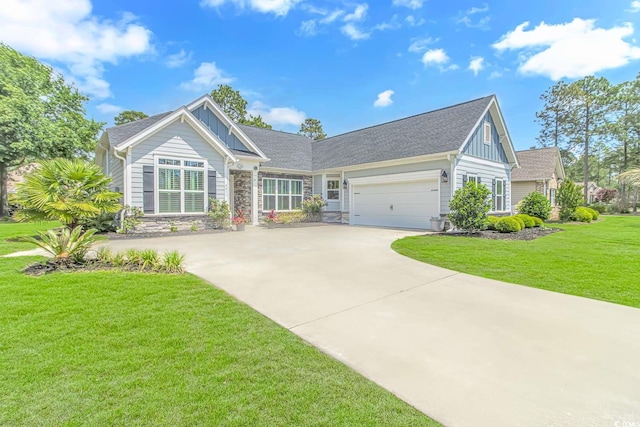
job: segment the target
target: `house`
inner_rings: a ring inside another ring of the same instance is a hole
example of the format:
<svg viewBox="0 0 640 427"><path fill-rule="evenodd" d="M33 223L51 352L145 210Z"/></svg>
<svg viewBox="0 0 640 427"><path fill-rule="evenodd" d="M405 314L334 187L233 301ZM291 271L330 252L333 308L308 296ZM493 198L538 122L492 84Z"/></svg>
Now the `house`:
<svg viewBox="0 0 640 427"><path fill-rule="evenodd" d="M113 180L114 190L123 192L123 204L143 208L146 222L183 227L205 216L209 197L228 201L233 209L243 208L255 225L271 210L286 211L299 208L303 199L313 194L321 194L328 202L322 220L349 224L429 229L431 216L446 216L451 195L467 181L485 184L492 190L493 211L509 213L511 204L511 173L518 163L496 96L489 96L433 111L316 141L300 135L235 124L210 97L206 95L176 110L107 129L101 137L96 152L96 161Z"/></svg>
<svg viewBox="0 0 640 427"><path fill-rule="evenodd" d="M600 188L595 181L588 181L587 192L587 199L588 203L593 203L597 201L597 193ZM584 183L579 182L575 184L577 185L583 193Z"/></svg>
<svg viewBox="0 0 640 427"><path fill-rule="evenodd" d="M516 152L520 168L513 171L512 178L512 202L514 206L526 196L532 192L538 192L546 196L554 209L557 205L556 200L556 193L561 181L565 179L565 174L559 150L556 146L547 148L533 149Z"/></svg>

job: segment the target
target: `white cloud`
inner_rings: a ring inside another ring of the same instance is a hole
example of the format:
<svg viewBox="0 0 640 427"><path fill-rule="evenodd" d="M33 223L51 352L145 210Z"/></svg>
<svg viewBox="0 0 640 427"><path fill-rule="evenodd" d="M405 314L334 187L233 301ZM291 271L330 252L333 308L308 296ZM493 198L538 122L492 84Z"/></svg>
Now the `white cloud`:
<svg viewBox="0 0 640 427"><path fill-rule="evenodd" d="M196 91L209 91L215 88L219 84L227 84L235 80L231 77L225 76L223 71L217 67L215 62L202 62L194 72L194 78L189 81L181 83L180 87L187 90Z"/></svg>
<svg viewBox="0 0 640 427"><path fill-rule="evenodd" d="M353 12L348 14L344 16L343 21L348 22L359 22L365 19L368 9L368 4L364 3L365 4L357 4Z"/></svg>
<svg viewBox="0 0 640 427"><path fill-rule="evenodd" d="M292 107L271 107L259 101L254 101L247 110L248 114L256 116L261 115L264 121L272 125L282 125L299 126L306 118L306 114Z"/></svg>
<svg viewBox="0 0 640 427"><path fill-rule="evenodd" d="M316 18L308 20L302 21L296 33L298 36L314 36L321 32L323 26L326 26L336 21L345 14L345 11L340 9L331 10L320 8L306 4L302 4L301 8L313 14L321 15L321 18Z"/></svg>
<svg viewBox="0 0 640 427"><path fill-rule="evenodd" d="M450 61L449 57L443 49L439 48L437 49L432 49L428 50L423 54L422 58L422 62L426 68L432 66L438 67L441 71L454 70L460 68L455 64L448 65Z"/></svg>
<svg viewBox="0 0 640 427"><path fill-rule="evenodd" d="M348 37L353 40L360 40L367 39L371 36L370 32L365 32L359 29L352 23L348 23L341 27L342 33Z"/></svg>
<svg viewBox="0 0 640 427"><path fill-rule="evenodd" d="M391 98L392 96L395 92L392 90L385 90L377 95L377 99L374 101L373 105L376 107L386 107L392 104L394 102Z"/></svg>
<svg viewBox="0 0 640 427"><path fill-rule="evenodd" d="M338 9L326 14L324 18L320 19L320 22L324 24L329 24L335 21L342 16L345 12L341 10Z"/></svg>
<svg viewBox="0 0 640 427"><path fill-rule="evenodd" d="M485 61L483 57L472 57L469 64L468 69L469 70L473 72L476 77L482 69L484 69L484 61Z"/></svg>
<svg viewBox="0 0 640 427"><path fill-rule="evenodd" d="M217 8L227 3L231 3L242 10L247 7L252 10L261 13L271 13L277 16L286 16L290 10L296 6L302 0L200 0L200 6L204 8L205 7Z"/></svg>
<svg viewBox="0 0 640 427"><path fill-rule="evenodd" d="M424 18L419 18L419 19L412 15L408 15L405 19L405 22L411 27L415 27L423 25L426 22Z"/></svg>
<svg viewBox="0 0 640 427"><path fill-rule="evenodd" d="M493 79L498 78L503 76L502 72L498 71L494 71L490 73L489 78L489 79Z"/></svg>
<svg viewBox="0 0 640 427"><path fill-rule="evenodd" d="M92 14L92 6L90 0L67 0L61 1L39 0L1 0L0 5L0 40L25 54L32 55L43 60L61 63L66 67L71 77L78 85L81 91L96 98L106 98L111 96L110 85L104 78L105 63L116 64L119 60L149 53L153 50L151 43L152 32L138 22L132 14L124 13L118 21L101 19Z"/></svg>
<svg viewBox="0 0 640 427"><path fill-rule="evenodd" d="M121 106L119 106L107 103L102 103L98 105L97 104L96 108L99 113L106 115L114 115L119 113L124 110Z"/></svg>
<svg viewBox="0 0 640 427"><path fill-rule="evenodd" d="M392 2L393 6L400 6L407 7L411 9L418 9L422 7L425 1L426 0L393 0Z"/></svg>
<svg viewBox="0 0 640 427"><path fill-rule="evenodd" d="M484 30L490 30L489 24L491 18L489 15L485 15L489 10L489 6L486 3L481 7L473 7L463 12L460 12L456 21L457 23L462 24L470 28L476 28ZM475 21L474 15L484 15L476 20Z"/></svg>
<svg viewBox="0 0 640 427"><path fill-rule="evenodd" d="M513 50L518 51L521 62L519 69L522 74L543 75L555 80L563 78L578 78L608 69L618 68L640 58L640 48L624 40L634 34L633 24L629 23L607 29L595 27L595 20L584 20L576 17L572 22L553 25L548 25L543 22L531 30L526 31L529 21L517 26L514 30L503 35L493 46L497 51Z"/></svg>
<svg viewBox="0 0 640 427"><path fill-rule="evenodd" d="M315 36L318 32L318 27L317 20L310 20L302 21L299 28L296 32L297 35L302 36Z"/></svg>
<svg viewBox="0 0 640 427"><path fill-rule="evenodd" d="M634 13L640 12L640 0L635 0L631 2L629 12Z"/></svg>
<svg viewBox="0 0 640 427"><path fill-rule="evenodd" d="M394 14L390 20L389 22L384 22L376 25L371 29L375 31L380 31L393 30L398 29L402 27L402 25L397 14Z"/></svg>
<svg viewBox="0 0 640 427"><path fill-rule="evenodd" d="M438 39L434 39L431 37L422 38L414 39L411 43L408 49L409 52L419 53L425 51L428 46L438 41Z"/></svg>
<svg viewBox="0 0 640 427"><path fill-rule="evenodd" d="M173 54L168 56L166 62L167 67L172 68L177 68L187 63L191 60L192 56L192 52L188 52L181 48L180 52Z"/></svg>

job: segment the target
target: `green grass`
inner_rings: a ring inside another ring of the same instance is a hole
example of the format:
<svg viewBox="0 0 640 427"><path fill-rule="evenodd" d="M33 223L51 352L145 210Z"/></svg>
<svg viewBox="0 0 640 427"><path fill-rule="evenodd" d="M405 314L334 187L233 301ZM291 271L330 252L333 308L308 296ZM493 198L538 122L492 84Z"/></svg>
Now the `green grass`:
<svg viewBox="0 0 640 427"><path fill-rule="evenodd" d="M14 252L33 249L36 247L30 243L7 241L6 239L22 236L35 236L38 231L44 231L61 225L57 222L25 223L17 223L10 221L0 222L0 255L5 255Z"/></svg>
<svg viewBox="0 0 640 427"><path fill-rule="evenodd" d="M393 243L392 248L401 254L423 262L470 274L543 289L636 307L640 307L640 216L601 216L599 221L588 224L552 224L553 227L562 227L564 231L542 237L532 241L510 241L434 235L406 237Z"/></svg>
<svg viewBox="0 0 640 427"><path fill-rule="evenodd" d="M19 271L37 258L0 258L0 425L147 425L151 426L200 425L266 426L289 425L439 425L380 387L306 343L288 331L195 276L185 276L115 272L57 273L36 278L26 276Z"/></svg>

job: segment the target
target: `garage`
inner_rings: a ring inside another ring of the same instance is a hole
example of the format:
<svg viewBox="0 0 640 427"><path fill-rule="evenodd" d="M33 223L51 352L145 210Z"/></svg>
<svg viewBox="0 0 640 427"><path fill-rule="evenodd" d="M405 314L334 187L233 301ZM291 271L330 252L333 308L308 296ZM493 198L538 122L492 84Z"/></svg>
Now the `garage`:
<svg viewBox="0 0 640 427"><path fill-rule="evenodd" d="M350 179L352 203L350 221L351 225L361 225L424 229L430 229L430 217L439 215L439 179L440 171L419 172Z"/></svg>

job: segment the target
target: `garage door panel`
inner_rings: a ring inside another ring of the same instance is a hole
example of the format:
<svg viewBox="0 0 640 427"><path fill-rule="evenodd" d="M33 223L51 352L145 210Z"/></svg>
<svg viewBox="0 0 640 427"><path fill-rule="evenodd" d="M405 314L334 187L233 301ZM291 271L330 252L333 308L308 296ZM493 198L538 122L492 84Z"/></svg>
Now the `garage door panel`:
<svg viewBox="0 0 640 427"><path fill-rule="evenodd" d="M385 226L411 228L430 228L430 217L439 214L439 199L438 184L436 180L422 180L420 181L358 185L354 187L353 224L360 225Z"/></svg>

